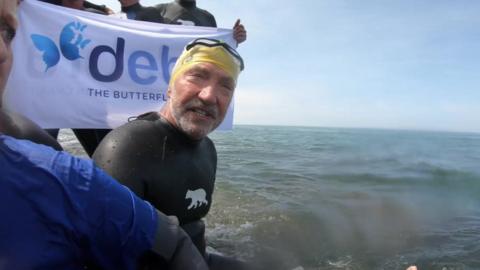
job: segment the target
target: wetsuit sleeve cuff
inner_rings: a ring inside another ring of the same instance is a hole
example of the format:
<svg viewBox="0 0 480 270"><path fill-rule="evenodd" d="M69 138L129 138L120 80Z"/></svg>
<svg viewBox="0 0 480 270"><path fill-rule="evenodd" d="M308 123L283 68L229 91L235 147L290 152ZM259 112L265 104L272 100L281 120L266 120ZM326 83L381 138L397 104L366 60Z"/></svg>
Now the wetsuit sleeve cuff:
<svg viewBox="0 0 480 270"><path fill-rule="evenodd" d="M168 262L173 256L177 247L179 231L179 226L173 221L165 215L157 210L158 221L157 224L157 230L155 235L154 242L152 247L152 251L164 258Z"/></svg>

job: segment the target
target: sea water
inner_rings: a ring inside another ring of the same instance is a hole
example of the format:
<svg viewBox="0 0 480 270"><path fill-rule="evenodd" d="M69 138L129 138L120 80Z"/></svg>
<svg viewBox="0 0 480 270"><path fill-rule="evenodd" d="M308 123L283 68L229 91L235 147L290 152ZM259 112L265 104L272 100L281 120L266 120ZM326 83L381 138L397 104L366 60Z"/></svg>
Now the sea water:
<svg viewBox="0 0 480 270"><path fill-rule="evenodd" d="M423 270L480 269L480 134L414 131L326 128L247 126L236 126L232 132L214 132L210 137L215 143L218 154L217 180L212 208L206 219L209 250L255 262L264 269L404 269L413 263ZM62 132L60 140L67 149L77 155L84 155L71 133Z"/></svg>

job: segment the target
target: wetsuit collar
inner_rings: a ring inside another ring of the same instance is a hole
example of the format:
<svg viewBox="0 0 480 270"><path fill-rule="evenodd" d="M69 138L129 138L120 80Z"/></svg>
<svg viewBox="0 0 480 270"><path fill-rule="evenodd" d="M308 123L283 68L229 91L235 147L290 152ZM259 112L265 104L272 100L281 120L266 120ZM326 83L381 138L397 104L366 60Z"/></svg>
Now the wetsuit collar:
<svg viewBox="0 0 480 270"><path fill-rule="evenodd" d="M131 119L139 120L158 121L164 124L164 127L168 128L173 134L176 134L177 138L189 144L195 145L202 141L204 138L198 139L200 140L195 140L191 138L177 128L172 124L158 112L155 112L151 111L153 112L148 112Z"/></svg>
<svg viewBox="0 0 480 270"><path fill-rule="evenodd" d="M188 136L180 130L177 128L160 114L159 112L155 112L158 116L160 121L163 123L165 123L172 132L178 134L178 137L183 139L186 142L193 145L200 143L204 138L203 138L196 140L195 140Z"/></svg>
<svg viewBox="0 0 480 270"><path fill-rule="evenodd" d="M175 2L184 8L189 9L197 8L196 7L196 1L191 1L179 0L175 0Z"/></svg>

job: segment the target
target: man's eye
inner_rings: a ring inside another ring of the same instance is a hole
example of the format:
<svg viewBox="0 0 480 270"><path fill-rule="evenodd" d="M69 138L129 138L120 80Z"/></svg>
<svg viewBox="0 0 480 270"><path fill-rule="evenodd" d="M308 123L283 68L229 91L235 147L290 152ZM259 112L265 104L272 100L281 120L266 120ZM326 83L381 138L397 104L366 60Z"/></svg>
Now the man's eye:
<svg viewBox="0 0 480 270"><path fill-rule="evenodd" d="M233 91L234 89L234 88L231 84L225 83L226 84L222 84L222 87L229 91Z"/></svg>
<svg viewBox="0 0 480 270"><path fill-rule="evenodd" d="M205 78L205 75L203 73L195 72L193 73L192 73L189 75L195 78Z"/></svg>
<svg viewBox="0 0 480 270"><path fill-rule="evenodd" d="M16 31L11 27L2 22L0 22L0 32L2 40L7 44L10 44L11 42L14 38L16 34Z"/></svg>

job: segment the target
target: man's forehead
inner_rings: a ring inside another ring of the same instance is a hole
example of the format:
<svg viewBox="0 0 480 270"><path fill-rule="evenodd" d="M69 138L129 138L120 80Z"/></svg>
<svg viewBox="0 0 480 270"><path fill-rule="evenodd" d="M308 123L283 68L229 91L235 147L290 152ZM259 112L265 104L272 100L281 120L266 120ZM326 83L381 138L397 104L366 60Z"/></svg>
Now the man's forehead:
<svg viewBox="0 0 480 270"><path fill-rule="evenodd" d="M218 76L222 80L229 80L234 81L232 77L225 71L219 67L214 64L206 62L204 63L198 63L189 67L185 72L188 73L188 72L197 71L206 72L214 74Z"/></svg>
<svg viewBox="0 0 480 270"><path fill-rule="evenodd" d="M15 24L14 26L16 26L16 10L18 4L17 0L0 0L0 19L3 21L11 24Z"/></svg>

